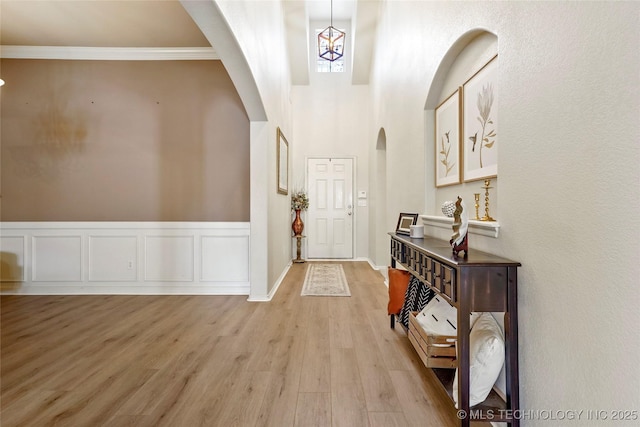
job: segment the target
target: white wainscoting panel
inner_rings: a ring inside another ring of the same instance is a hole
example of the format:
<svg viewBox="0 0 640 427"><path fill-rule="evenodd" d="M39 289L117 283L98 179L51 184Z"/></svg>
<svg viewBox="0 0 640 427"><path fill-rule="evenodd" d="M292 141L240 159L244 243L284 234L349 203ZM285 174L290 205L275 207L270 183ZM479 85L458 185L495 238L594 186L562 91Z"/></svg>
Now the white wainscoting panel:
<svg viewBox="0 0 640 427"><path fill-rule="evenodd" d="M2 235L0 238L0 281L4 282L25 281L25 236L8 236Z"/></svg>
<svg viewBox="0 0 640 427"><path fill-rule="evenodd" d="M249 240L248 236L202 236L202 243L201 280L208 282L245 282L249 280ZM247 253L246 257L233 256L238 253Z"/></svg>
<svg viewBox="0 0 640 427"><path fill-rule="evenodd" d="M78 235L65 236L39 235L35 235L31 237L33 242L32 249L33 258L32 267L32 280L35 282L78 282L82 281L82 236Z"/></svg>
<svg viewBox="0 0 640 427"><path fill-rule="evenodd" d="M250 224L246 222L239 223L219 222L1 222L0 250L2 263L1 290L2 294L191 294L250 295Z"/></svg>
<svg viewBox="0 0 640 427"><path fill-rule="evenodd" d="M137 281L138 263L138 239L136 235L124 236L107 236L93 235L89 237L89 282L111 281L116 282L133 282Z"/></svg>
<svg viewBox="0 0 640 427"><path fill-rule="evenodd" d="M192 236L146 236L145 241L145 250L146 254L145 263L145 281L164 281L187 282L193 282L194 278L194 240Z"/></svg>

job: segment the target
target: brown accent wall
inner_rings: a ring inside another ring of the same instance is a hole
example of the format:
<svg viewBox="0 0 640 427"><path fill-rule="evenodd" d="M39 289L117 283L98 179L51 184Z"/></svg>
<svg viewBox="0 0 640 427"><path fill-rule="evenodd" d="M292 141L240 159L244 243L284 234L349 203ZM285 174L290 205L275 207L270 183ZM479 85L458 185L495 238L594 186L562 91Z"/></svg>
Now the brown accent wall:
<svg viewBox="0 0 640 427"><path fill-rule="evenodd" d="M234 86L220 61L79 61L2 59L2 77L6 83L1 89L1 159L2 221L249 221L249 120Z"/></svg>

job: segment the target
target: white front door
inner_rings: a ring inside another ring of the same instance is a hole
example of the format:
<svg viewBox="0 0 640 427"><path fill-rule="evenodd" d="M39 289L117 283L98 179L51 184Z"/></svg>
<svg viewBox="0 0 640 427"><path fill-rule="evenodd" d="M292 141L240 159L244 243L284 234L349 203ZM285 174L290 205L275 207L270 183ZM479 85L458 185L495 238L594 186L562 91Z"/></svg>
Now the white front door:
<svg viewBox="0 0 640 427"><path fill-rule="evenodd" d="M307 258L353 258L353 159L343 158L316 158L308 160L307 169L308 173L309 205L306 230L308 247Z"/></svg>

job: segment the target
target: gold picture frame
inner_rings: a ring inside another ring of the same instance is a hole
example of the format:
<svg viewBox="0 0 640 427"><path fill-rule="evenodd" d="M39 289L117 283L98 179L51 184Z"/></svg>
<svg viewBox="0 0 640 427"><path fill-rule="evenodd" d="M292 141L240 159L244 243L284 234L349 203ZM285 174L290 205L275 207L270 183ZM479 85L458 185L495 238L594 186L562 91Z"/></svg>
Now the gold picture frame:
<svg viewBox="0 0 640 427"><path fill-rule="evenodd" d="M279 127L277 129L277 193L279 194L288 195L288 142Z"/></svg>
<svg viewBox="0 0 640 427"><path fill-rule="evenodd" d="M463 182L467 182L496 177L498 169L498 100L499 96L498 73L498 63L497 54L463 84L463 135L462 140Z"/></svg>

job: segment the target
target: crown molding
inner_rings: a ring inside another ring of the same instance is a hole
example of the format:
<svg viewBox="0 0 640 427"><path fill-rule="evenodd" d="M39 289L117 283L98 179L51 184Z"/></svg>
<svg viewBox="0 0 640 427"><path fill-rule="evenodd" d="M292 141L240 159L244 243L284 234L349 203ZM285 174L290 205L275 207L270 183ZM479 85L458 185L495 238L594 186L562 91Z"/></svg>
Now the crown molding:
<svg viewBox="0 0 640 427"><path fill-rule="evenodd" d="M219 60L220 58L212 47L187 47L165 48L142 48L136 47L132 48L116 47L77 47L55 46L25 46L3 45L0 49L0 58L15 59L49 59L72 60Z"/></svg>

